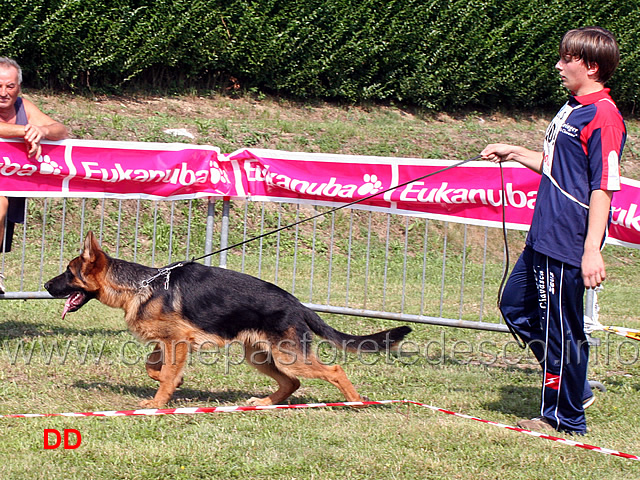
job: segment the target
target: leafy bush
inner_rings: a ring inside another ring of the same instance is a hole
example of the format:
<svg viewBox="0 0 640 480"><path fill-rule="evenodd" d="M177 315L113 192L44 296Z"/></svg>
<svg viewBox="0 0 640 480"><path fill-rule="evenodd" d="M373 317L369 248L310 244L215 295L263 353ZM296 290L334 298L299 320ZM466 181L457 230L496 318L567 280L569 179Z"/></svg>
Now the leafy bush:
<svg viewBox="0 0 640 480"><path fill-rule="evenodd" d="M388 100L435 109L499 107L520 108L555 106L565 97L554 70L559 39L567 29L598 23L616 33L623 54L619 69L611 82L619 106L632 111L640 94L640 48L635 40L640 37L640 11L635 0L578 2L557 0L521 2L513 0L294 0L285 2L274 0L116 0L26 0L22 2L1 2L6 20L0 26L0 54L16 57L24 68L26 85L73 89L167 88L171 89L240 87L306 98L326 98L352 102Z"/></svg>

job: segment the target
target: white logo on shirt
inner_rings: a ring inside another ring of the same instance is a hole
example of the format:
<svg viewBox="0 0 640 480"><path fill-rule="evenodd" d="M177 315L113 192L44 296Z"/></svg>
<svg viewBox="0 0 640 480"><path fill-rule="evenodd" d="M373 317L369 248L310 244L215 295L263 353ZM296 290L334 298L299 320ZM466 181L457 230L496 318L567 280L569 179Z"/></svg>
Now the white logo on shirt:
<svg viewBox="0 0 640 480"><path fill-rule="evenodd" d="M549 177L551 177L551 173L556 142L559 133L564 128L565 122L574 109L575 108L566 103L557 114L547 129L545 137L543 163L543 173Z"/></svg>

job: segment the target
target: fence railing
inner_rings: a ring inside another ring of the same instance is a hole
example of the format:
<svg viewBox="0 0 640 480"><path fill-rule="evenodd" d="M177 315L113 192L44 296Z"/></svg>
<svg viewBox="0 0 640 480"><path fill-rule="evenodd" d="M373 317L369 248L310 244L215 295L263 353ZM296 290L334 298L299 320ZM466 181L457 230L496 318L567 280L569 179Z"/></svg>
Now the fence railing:
<svg viewBox="0 0 640 480"><path fill-rule="evenodd" d="M109 255L157 267L210 254L202 263L241 271L274 283L291 292L312 309L321 312L507 332L496 306L497 291L505 265L503 234L500 229L430 220L424 218L353 209L345 209L299 223L330 208L298 204L204 199L166 201L68 198L38 198L27 201L25 224L16 224L11 252L1 252L0 271L5 276L6 292L0 299L51 299L43 286L45 281L63 271L68 261L79 253L85 234L92 229ZM523 232L513 231L508 233L514 256L522 248ZM281 229L296 222L294 227Z"/></svg>

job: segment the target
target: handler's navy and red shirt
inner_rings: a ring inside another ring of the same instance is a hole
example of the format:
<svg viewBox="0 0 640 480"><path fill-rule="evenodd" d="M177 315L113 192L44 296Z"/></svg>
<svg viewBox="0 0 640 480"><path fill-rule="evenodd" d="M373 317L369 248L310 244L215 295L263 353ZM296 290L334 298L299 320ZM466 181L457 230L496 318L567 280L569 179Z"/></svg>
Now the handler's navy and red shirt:
<svg viewBox="0 0 640 480"><path fill-rule="evenodd" d="M547 129L544 145L543 170L531 226L526 243L538 252L580 268L588 224L588 208L591 192L599 189L611 191L620 190L619 160L626 140L626 129L621 115L609 94L609 88L598 92L582 96L571 97L558 113Z"/></svg>

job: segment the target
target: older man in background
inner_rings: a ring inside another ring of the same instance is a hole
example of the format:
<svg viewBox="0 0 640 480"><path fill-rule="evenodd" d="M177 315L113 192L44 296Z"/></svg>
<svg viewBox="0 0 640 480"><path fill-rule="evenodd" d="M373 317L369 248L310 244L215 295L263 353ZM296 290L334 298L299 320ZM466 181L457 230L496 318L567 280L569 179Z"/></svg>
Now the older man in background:
<svg viewBox="0 0 640 480"><path fill-rule="evenodd" d="M21 97L22 70L16 61L6 57L0 57L0 138L23 138L26 145L29 158L37 158L42 154L41 140L60 140L68 138L68 132L65 126L49 117L30 101ZM24 221L24 198L0 196L0 251L10 251L14 223L20 223ZM5 292L4 276L0 273L0 294Z"/></svg>

